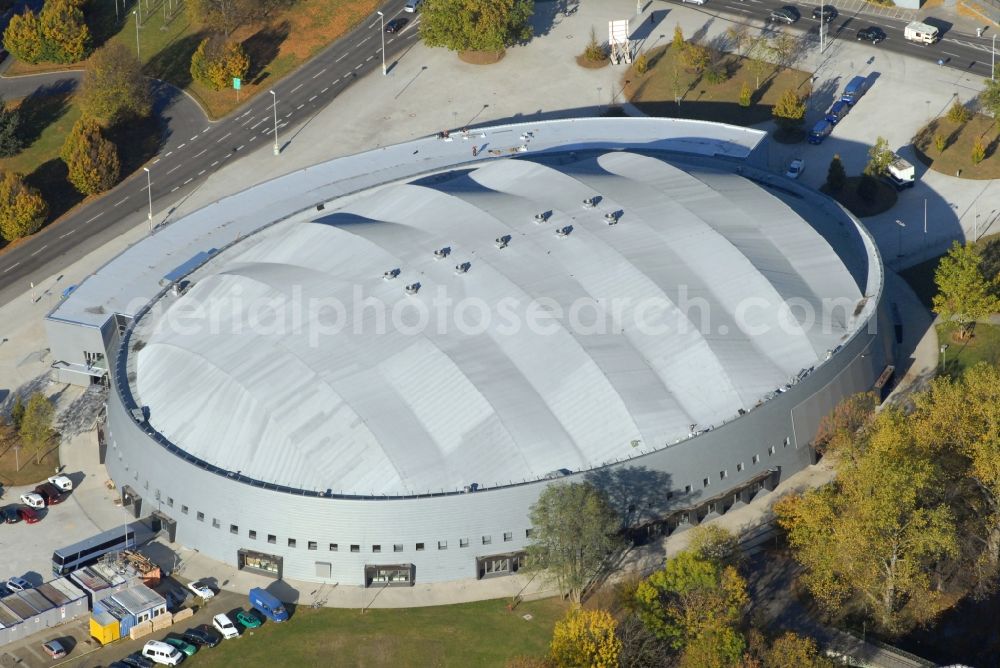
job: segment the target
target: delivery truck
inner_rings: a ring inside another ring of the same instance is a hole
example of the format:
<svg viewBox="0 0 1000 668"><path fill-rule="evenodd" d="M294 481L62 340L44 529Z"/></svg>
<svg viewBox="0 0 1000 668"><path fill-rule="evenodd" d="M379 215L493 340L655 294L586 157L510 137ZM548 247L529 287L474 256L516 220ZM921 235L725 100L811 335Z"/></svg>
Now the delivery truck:
<svg viewBox="0 0 1000 668"><path fill-rule="evenodd" d="M289 617L288 612L279 599L274 596L262 588L254 588L249 591L249 601L252 607L263 615L268 619L275 622L281 622L286 621Z"/></svg>

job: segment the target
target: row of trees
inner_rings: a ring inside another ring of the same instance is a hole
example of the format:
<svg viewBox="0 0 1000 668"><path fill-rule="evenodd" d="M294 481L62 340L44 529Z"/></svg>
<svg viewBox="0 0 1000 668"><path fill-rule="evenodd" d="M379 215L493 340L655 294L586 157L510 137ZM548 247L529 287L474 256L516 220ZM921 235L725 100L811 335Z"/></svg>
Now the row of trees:
<svg viewBox="0 0 1000 668"><path fill-rule="evenodd" d="M86 0L46 0L39 14L27 9L21 14L13 16L3 36L4 47L18 59L28 63L48 62L71 63L82 60L90 51L91 35L84 18L82 7Z"/></svg>

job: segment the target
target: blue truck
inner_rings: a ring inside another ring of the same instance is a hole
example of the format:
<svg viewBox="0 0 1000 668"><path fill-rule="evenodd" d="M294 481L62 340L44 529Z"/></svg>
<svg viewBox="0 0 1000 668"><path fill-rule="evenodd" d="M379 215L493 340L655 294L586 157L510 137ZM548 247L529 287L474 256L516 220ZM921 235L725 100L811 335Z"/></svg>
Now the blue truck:
<svg viewBox="0 0 1000 668"><path fill-rule="evenodd" d="M834 126L826 118L817 122L811 130L807 141L811 144L821 144L826 137L830 135Z"/></svg>
<svg viewBox="0 0 1000 668"><path fill-rule="evenodd" d="M862 76L854 76L847 85L841 97L841 100L853 106L865 93L869 87L869 82L867 78Z"/></svg>
<svg viewBox="0 0 1000 668"><path fill-rule="evenodd" d="M263 615L268 619L275 622L282 622L288 620L289 616L287 610L283 605L280 600L262 588L254 588L249 591L249 601L252 607Z"/></svg>

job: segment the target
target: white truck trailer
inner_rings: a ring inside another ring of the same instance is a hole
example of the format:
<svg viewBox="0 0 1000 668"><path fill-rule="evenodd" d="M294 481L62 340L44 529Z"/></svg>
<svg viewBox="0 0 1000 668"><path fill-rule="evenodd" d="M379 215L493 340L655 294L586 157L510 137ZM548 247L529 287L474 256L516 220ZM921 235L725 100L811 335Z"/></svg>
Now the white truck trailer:
<svg viewBox="0 0 1000 668"><path fill-rule="evenodd" d="M887 182L888 182L899 190L912 187L915 182L915 169L913 165L903 158L895 154L893 159L887 167L884 175Z"/></svg>
<svg viewBox="0 0 1000 668"><path fill-rule="evenodd" d="M932 44L938 41L940 32L937 27L917 21L913 21L904 28L904 38L911 41L923 44Z"/></svg>

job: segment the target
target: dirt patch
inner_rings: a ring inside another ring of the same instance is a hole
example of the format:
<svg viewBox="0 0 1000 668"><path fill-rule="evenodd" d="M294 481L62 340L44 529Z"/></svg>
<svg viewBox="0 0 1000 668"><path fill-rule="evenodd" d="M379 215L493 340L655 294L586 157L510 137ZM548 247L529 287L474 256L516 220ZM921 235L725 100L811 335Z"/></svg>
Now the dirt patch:
<svg viewBox="0 0 1000 668"><path fill-rule="evenodd" d="M588 69L599 69L605 67L610 63L610 59L606 58L596 61L588 58L582 54L577 56L576 57L576 63L581 67Z"/></svg>
<svg viewBox="0 0 1000 668"><path fill-rule="evenodd" d="M505 50L497 51L459 51L459 59L467 63L477 65L485 65L494 64L502 60L505 55Z"/></svg>
<svg viewBox="0 0 1000 668"><path fill-rule="evenodd" d="M997 154L1000 147L1000 129L993 119L977 113L966 124L957 124L945 117L934 119L917 133L914 140L914 147L918 158L931 169L952 176L979 180L1000 178L1000 158ZM985 149L985 159L978 164L972 162L972 149L977 140L981 141ZM939 136L944 139L945 146L943 151L938 151L934 138Z"/></svg>

